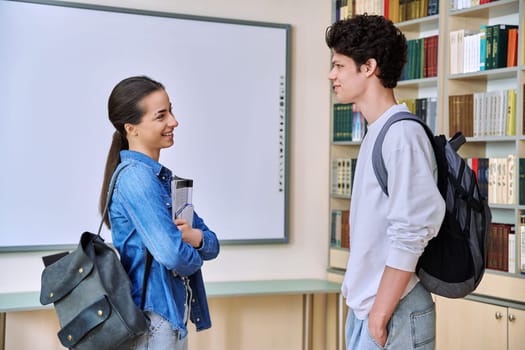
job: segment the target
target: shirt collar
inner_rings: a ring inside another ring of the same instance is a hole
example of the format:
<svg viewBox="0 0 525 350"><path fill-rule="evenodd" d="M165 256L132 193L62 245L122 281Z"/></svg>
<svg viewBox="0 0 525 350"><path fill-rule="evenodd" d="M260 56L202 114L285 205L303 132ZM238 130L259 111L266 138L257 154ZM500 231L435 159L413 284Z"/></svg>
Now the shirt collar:
<svg viewBox="0 0 525 350"><path fill-rule="evenodd" d="M162 175L166 176L171 179L172 175L172 172L161 164L148 156L142 153L136 151L128 150L120 150L120 157L122 162L127 161L137 161L141 162L145 164L153 169L156 175L160 177Z"/></svg>
<svg viewBox="0 0 525 350"><path fill-rule="evenodd" d="M399 112L409 112L409 110L405 103L400 103L402 104L396 104L392 106L383 113L375 122L370 125L369 124L369 129L375 129L380 130L382 127L390 117Z"/></svg>

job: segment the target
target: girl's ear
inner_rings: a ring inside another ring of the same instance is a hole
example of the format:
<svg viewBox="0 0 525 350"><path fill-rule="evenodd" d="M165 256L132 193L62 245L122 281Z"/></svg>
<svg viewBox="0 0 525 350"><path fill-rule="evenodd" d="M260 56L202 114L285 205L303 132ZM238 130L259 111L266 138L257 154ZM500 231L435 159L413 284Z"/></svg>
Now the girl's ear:
<svg viewBox="0 0 525 350"><path fill-rule="evenodd" d="M126 135L133 136L137 136L137 129L135 125L129 123L125 123L124 126L124 127L126 131Z"/></svg>

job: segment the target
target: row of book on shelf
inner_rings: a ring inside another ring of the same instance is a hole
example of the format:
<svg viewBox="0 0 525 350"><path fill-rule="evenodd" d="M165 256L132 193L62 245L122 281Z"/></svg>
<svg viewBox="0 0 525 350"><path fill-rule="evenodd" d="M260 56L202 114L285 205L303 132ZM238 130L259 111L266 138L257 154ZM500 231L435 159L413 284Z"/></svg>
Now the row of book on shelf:
<svg viewBox="0 0 525 350"><path fill-rule="evenodd" d="M512 205L516 203L515 189L516 187L515 175L516 167L516 156L512 154L504 158L468 158L467 161L476 175L481 192L488 200L489 204L505 204ZM522 185L525 187L525 183Z"/></svg>
<svg viewBox="0 0 525 350"><path fill-rule="evenodd" d="M479 157L467 158L467 162L474 172L477 178L480 190L483 196L488 199L489 204L515 205L517 201L521 205L525 205L525 158L519 158L519 164L516 164L516 157L513 153L505 157L495 157L485 158ZM331 195L350 198L351 195L357 158L342 157L332 159L332 172ZM516 197L516 190L518 184L519 186L519 192ZM516 183L516 176L518 176L519 184Z"/></svg>
<svg viewBox="0 0 525 350"><path fill-rule="evenodd" d="M492 223L490 227L487 250L487 268L506 272L515 273L516 271L516 241L515 228L513 224Z"/></svg>
<svg viewBox="0 0 525 350"><path fill-rule="evenodd" d="M331 222L330 243L332 247L334 247L350 249L350 243L349 234L350 230L349 215L349 210L332 210L331 217Z"/></svg>
<svg viewBox="0 0 525 350"><path fill-rule="evenodd" d="M380 15L390 19L395 23L425 17L439 14L439 0L336 0L336 20L347 18L355 14L362 14L364 13Z"/></svg>
<svg viewBox="0 0 525 350"><path fill-rule="evenodd" d="M332 140L335 142L356 142L361 141L365 134L367 129L367 124L366 120L361 113L352 111L352 104L347 104L335 103L333 106L333 135ZM438 129L437 102L437 98L433 97L424 97L420 98L399 100L399 103L405 103L410 111L421 118L430 128L436 134Z"/></svg>
<svg viewBox="0 0 525 350"><path fill-rule="evenodd" d="M450 7L452 10L456 10L465 9L489 3L499 1L497 0L449 0Z"/></svg>
<svg viewBox="0 0 525 350"><path fill-rule="evenodd" d="M500 223L491 223L487 246L487 269L497 270L512 273L518 272L525 275L525 213L520 216L520 241L517 247L517 243L514 224ZM331 222L330 243L331 247L341 248L350 250L350 231L349 210L332 210L331 215ZM519 261L516 257L519 256Z"/></svg>
<svg viewBox="0 0 525 350"><path fill-rule="evenodd" d="M425 37L416 39L407 40L407 62L403 69L402 75L400 80L406 80L428 78L437 76L438 66L438 36L435 35Z"/></svg>
<svg viewBox="0 0 525 350"><path fill-rule="evenodd" d="M332 194L336 196L350 197L351 193L357 159L353 158L335 158L332 163Z"/></svg>
<svg viewBox="0 0 525 350"><path fill-rule="evenodd" d="M423 98L407 99L399 100L398 103L405 103L410 112L421 118L429 127L435 135L438 130L437 97L425 97Z"/></svg>
<svg viewBox="0 0 525 350"><path fill-rule="evenodd" d="M367 127L367 123L363 115L359 112L352 111L352 103L345 104L343 103L333 103L333 141L361 141L365 134Z"/></svg>
<svg viewBox="0 0 525 350"><path fill-rule="evenodd" d="M523 227L520 224L520 247L515 246L517 244L514 224L500 223L492 223L490 227L487 249L486 266L487 269L497 270L510 273L516 273L518 270L520 274L525 275L525 222L524 221ZM525 221L525 217L525 215L522 215L522 220ZM519 261L517 258L519 255Z"/></svg>
<svg viewBox="0 0 525 350"><path fill-rule="evenodd" d="M484 92L480 92L458 95L449 96L449 134L452 135L457 131L462 131L466 137L509 136L516 136L516 119L517 93L515 89Z"/></svg>
<svg viewBox="0 0 525 350"><path fill-rule="evenodd" d="M450 74L457 74L509 67L513 67L517 65L518 37L519 28L517 25L505 24L495 24L493 25L481 25L479 30L476 31L464 29L454 30L449 33L450 39Z"/></svg>

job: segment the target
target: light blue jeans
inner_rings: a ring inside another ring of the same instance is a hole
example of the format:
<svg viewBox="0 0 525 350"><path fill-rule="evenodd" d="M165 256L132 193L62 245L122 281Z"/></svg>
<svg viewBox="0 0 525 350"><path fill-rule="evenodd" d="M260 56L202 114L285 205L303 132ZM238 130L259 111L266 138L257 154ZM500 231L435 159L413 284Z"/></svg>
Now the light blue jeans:
<svg viewBox="0 0 525 350"><path fill-rule="evenodd" d="M419 283L418 283L409 294L400 301L387 327L388 336L385 346L381 347L371 336L368 330L368 318L364 320L357 319L353 311L349 309L346 325L346 350L376 350L380 349L389 350L435 350L435 325L436 321L435 306L430 293Z"/></svg>
<svg viewBox="0 0 525 350"><path fill-rule="evenodd" d="M119 350L129 349L130 350L188 350L188 338L187 336L182 339L179 339L179 333L173 329L170 323L158 314L151 312L145 312L150 319L150 325L147 333L140 337L120 347Z"/></svg>

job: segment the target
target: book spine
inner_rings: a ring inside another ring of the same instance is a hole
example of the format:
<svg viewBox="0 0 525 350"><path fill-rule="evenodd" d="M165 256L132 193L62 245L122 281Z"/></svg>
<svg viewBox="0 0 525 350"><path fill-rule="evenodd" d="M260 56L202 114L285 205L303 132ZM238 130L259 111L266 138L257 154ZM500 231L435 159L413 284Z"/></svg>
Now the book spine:
<svg viewBox="0 0 525 350"><path fill-rule="evenodd" d="M516 187L516 156L513 154L509 154L507 157L507 193L506 204L514 205L516 201L515 189Z"/></svg>
<svg viewBox="0 0 525 350"><path fill-rule="evenodd" d="M508 272L511 273L515 273L516 271L516 236L514 226L512 224L508 235Z"/></svg>
<svg viewBox="0 0 525 350"><path fill-rule="evenodd" d="M349 210L342 210L341 213L341 248L344 248L349 249L350 247L350 238L349 234L350 230L349 213Z"/></svg>
<svg viewBox="0 0 525 350"><path fill-rule="evenodd" d="M517 65L517 57L518 35L518 29L516 28L511 28L508 32L507 54L507 59L506 66L509 67L513 67Z"/></svg>
<svg viewBox="0 0 525 350"><path fill-rule="evenodd" d="M518 165L518 180L519 190L518 201L519 205L525 205L525 158L519 158Z"/></svg>
<svg viewBox="0 0 525 350"><path fill-rule="evenodd" d="M507 92L507 113L506 136L516 136L516 105L517 93L515 89L508 89Z"/></svg>
<svg viewBox="0 0 525 350"><path fill-rule="evenodd" d="M520 247L520 273L525 276L525 213L520 214L520 242L521 240Z"/></svg>
<svg viewBox="0 0 525 350"><path fill-rule="evenodd" d="M497 224L493 223L490 226L488 241L487 256L487 266L485 266L489 269L497 269L497 245L496 247L497 239Z"/></svg>
<svg viewBox="0 0 525 350"><path fill-rule="evenodd" d="M486 68L486 61L487 37L486 39L487 31L487 25L481 25L480 28L480 47L479 66L479 70L483 72Z"/></svg>
<svg viewBox="0 0 525 350"><path fill-rule="evenodd" d="M493 37L493 29L494 27L495 26L491 25L486 27L486 40L485 61L485 70L493 69L492 60Z"/></svg>

